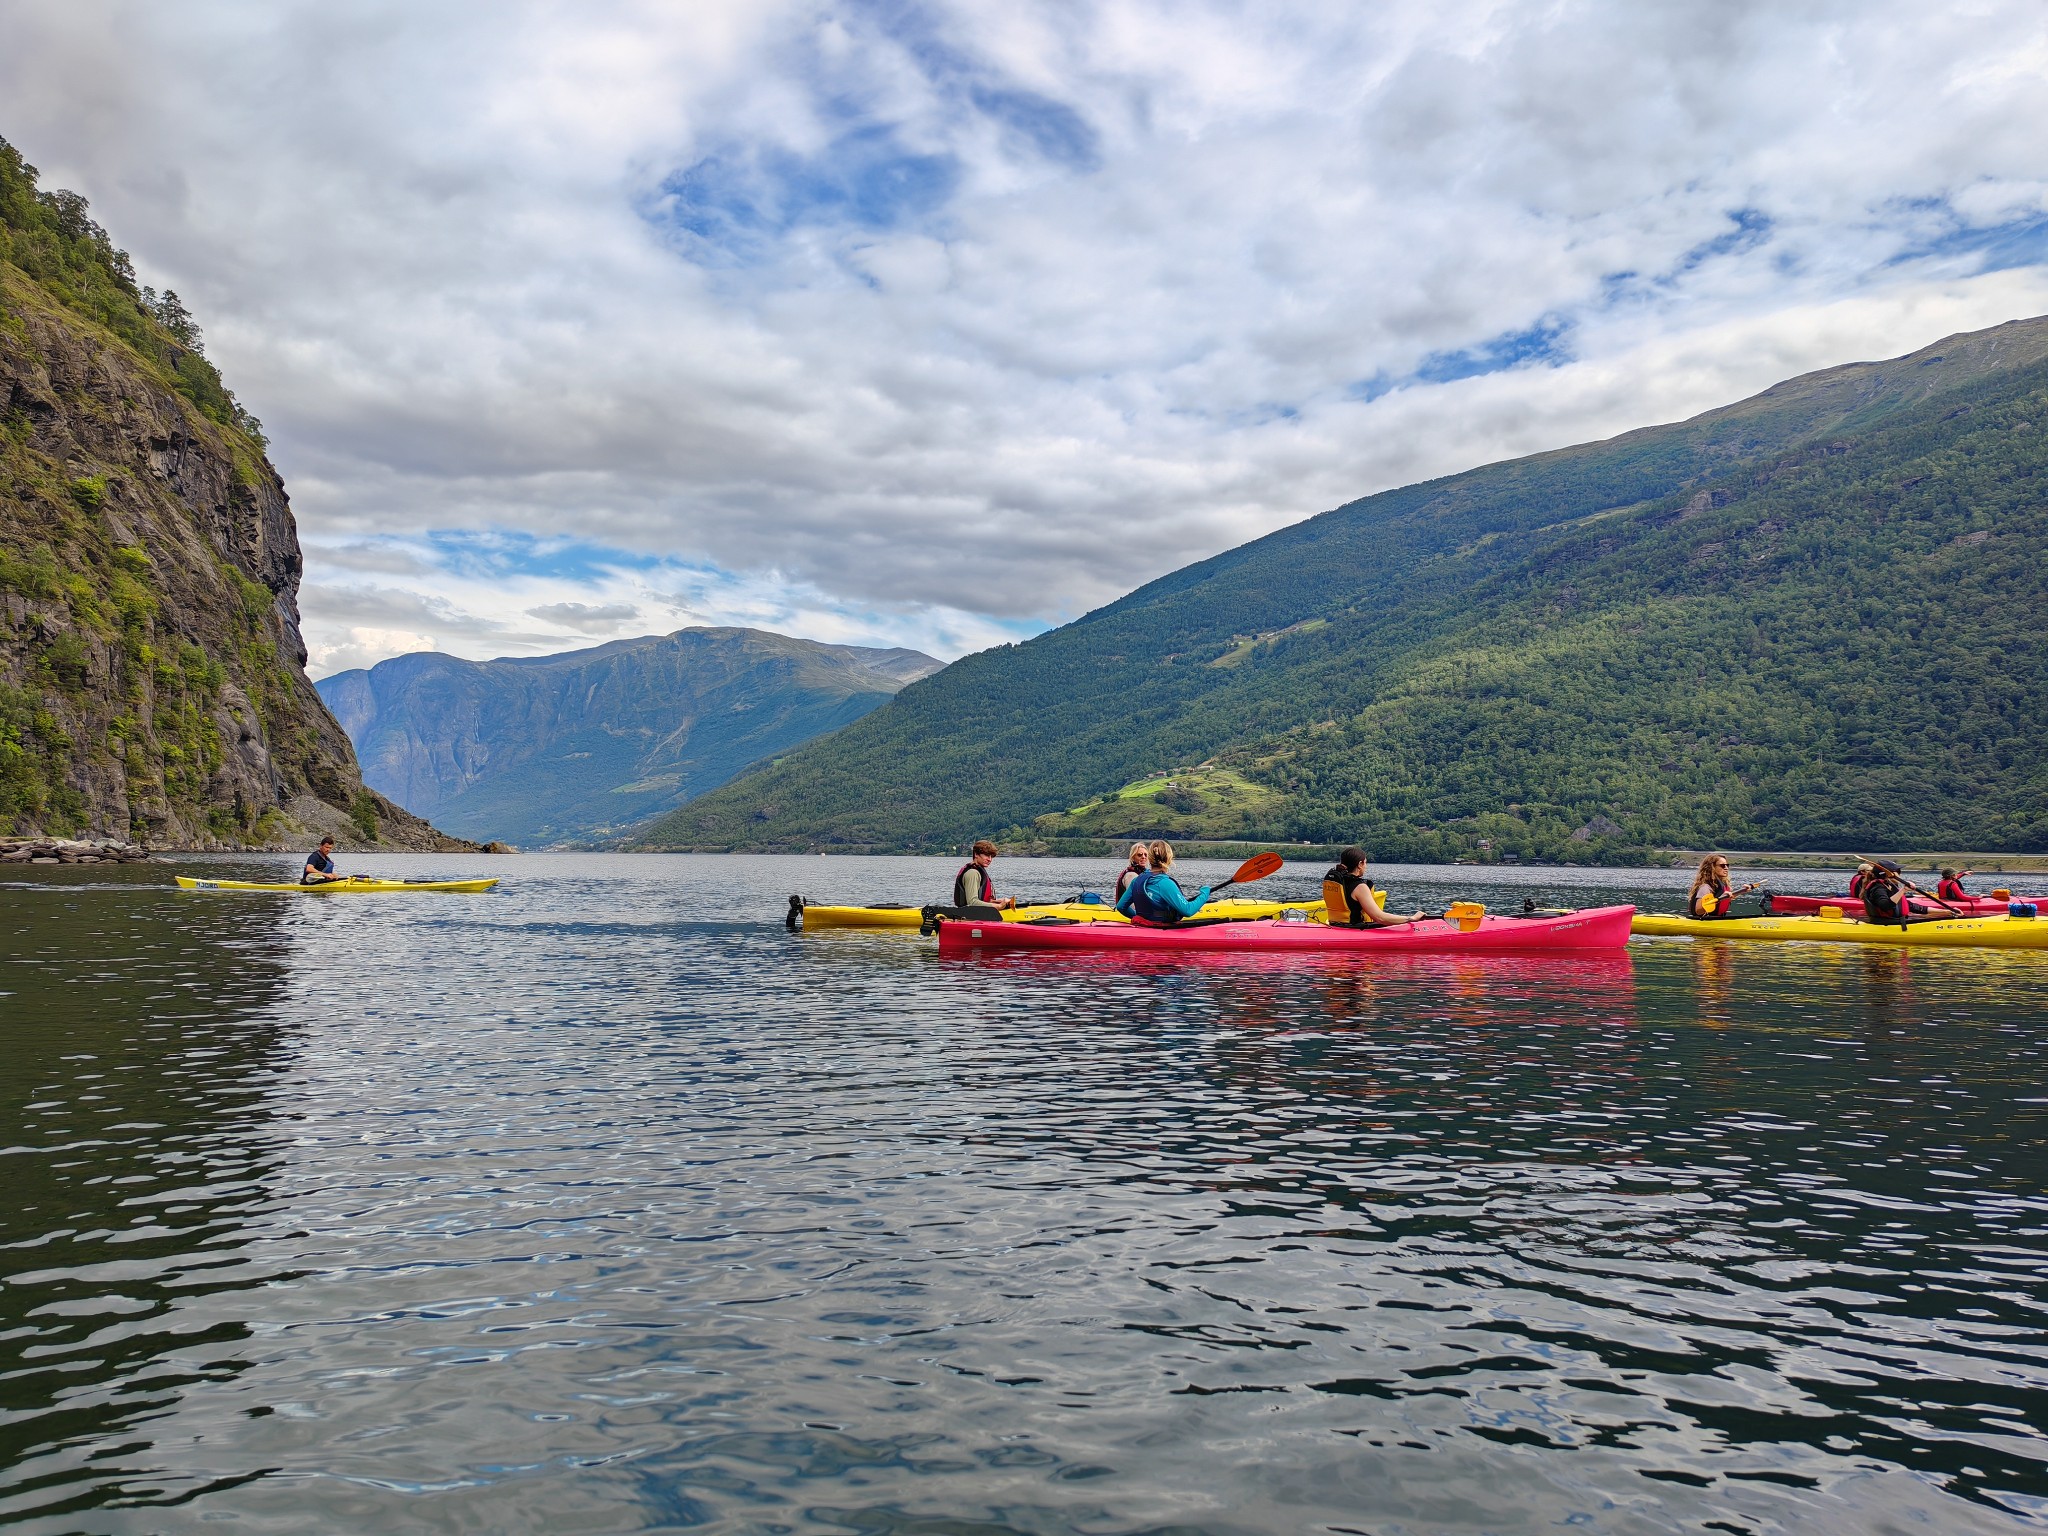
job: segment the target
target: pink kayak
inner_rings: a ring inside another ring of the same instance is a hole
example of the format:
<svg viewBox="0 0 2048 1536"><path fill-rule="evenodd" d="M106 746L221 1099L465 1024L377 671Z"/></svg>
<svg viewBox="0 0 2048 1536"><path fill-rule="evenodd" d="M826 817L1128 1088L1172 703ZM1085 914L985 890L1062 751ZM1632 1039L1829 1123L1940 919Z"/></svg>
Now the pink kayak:
<svg viewBox="0 0 2048 1536"><path fill-rule="evenodd" d="M1308 955L1339 953L1507 953L1576 952L1623 949L1629 937L1633 906L1614 906L1553 915L1526 917L1483 916L1474 927L1443 919L1364 929L1272 920L1187 924L1165 927L1044 920L1019 922L946 919L939 926L939 950L944 955L987 949L1136 953L1219 951Z"/></svg>
<svg viewBox="0 0 2048 1536"><path fill-rule="evenodd" d="M1770 914L1777 916L1801 916L1818 914L1823 906L1841 907L1846 914L1854 916L1862 913L1863 905L1859 897L1791 895L1773 892L1770 896ZM1988 896L1972 896L1947 902L1947 906L1964 915L2002 915L2008 912L2009 899ZM1910 896L1910 909L1915 912L1937 913L1943 910L1943 904L1917 896ZM2032 902L2048 902L2048 897L2016 896L2009 900Z"/></svg>

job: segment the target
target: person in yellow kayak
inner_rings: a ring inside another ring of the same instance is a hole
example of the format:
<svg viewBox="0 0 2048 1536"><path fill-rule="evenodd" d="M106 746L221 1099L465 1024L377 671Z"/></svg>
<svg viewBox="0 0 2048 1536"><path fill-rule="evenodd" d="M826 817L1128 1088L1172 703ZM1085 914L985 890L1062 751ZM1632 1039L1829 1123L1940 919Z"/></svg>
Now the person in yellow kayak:
<svg viewBox="0 0 2048 1536"><path fill-rule="evenodd" d="M1143 925L1172 926L1198 913L1209 897L1209 887L1203 886L1192 898L1186 895L1170 874L1175 856L1170 844L1163 840L1155 840L1147 846L1147 871L1126 884L1115 909Z"/></svg>
<svg viewBox="0 0 2048 1536"><path fill-rule="evenodd" d="M1150 871L1150 846L1144 842L1134 842L1130 847L1127 865L1119 874L1115 884L1114 899L1120 902L1130 884Z"/></svg>
<svg viewBox="0 0 2048 1536"><path fill-rule="evenodd" d="M1912 922L1937 920L1954 914L1946 912L1912 913L1901 866L1889 860L1877 860L1862 887L1860 895L1864 910L1864 921L1875 924L1895 924L1903 927Z"/></svg>
<svg viewBox="0 0 2048 1536"><path fill-rule="evenodd" d="M1359 928L1397 925L1422 920L1422 912L1405 915L1389 913L1382 909L1365 873L1366 856L1362 849L1352 846L1341 851L1336 864L1323 876L1323 894L1327 920L1330 925Z"/></svg>
<svg viewBox="0 0 2048 1536"><path fill-rule="evenodd" d="M1000 851L993 842L983 839L972 844L970 859L956 874L953 892L953 904L956 909L977 907L1007 909L1016 906L1015 898L997 898L988 869Z"/></svg>
<svg viewBox="0 0 2048 1536"><path fill-rule="evenodd" d="M301 877L301 884L308 885L345 881L348 877L336 873L332 856L335 846L335 840L331 835L322 838L316 850L308 856Z"/></svg>
<svg viewBox="0 0 2048 1536"><path fill-rule="evenodd" d="M1739 889L1731 888L1730 865L1724 855L1708 855L1701 860L1688 893L1688 916L1699 919L1717 919L1731 916L1735 897L1760 889L1759 884L1754 882Z"/></svg>

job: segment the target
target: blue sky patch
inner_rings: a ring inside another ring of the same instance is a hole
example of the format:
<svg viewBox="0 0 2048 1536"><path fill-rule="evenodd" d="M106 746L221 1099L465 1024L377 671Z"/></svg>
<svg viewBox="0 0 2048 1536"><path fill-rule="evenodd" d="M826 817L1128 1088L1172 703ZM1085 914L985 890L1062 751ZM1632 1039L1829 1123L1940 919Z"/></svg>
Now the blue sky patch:
<svg viewBox="0 0 2048 1536"><path fill-rule="evenodd" d="M1562 316L1546 315L1529 328L1500 334L1468 349L1429 353L1409 376L1416 382L1442 383L1534 365L1557 367L1573 359L1566 341L1574 323Z"/></svg>
<svg viewBox="0 0 2048 1536"><path fill-rule="evenodd" d="M969 101L985 116L995 121L1046 159L1076 171L1094 171L1101 161L1099 135L1076 110L1035 92L1018 88L975 85L968 90Z"/></svg>
<svg viewBox="0 0 2048 1536"><path fill-rule="evenodd" d="M1718 257L1742 254L1768 242L1776 222L1759 208L1739 208L1727 212L1732 228L1696 245L1684 253L1664 280L1668 281Z"/></svg>
<svg viewBox="0 0 2048 1536"><path fill-rule="evenodd" d="M433 562L449 572L484 581L532 577L596 583L621 570L649 570L664 564L662 558L575 539L540 537L512 530L432 530L419 538Z"/></svg>
<svg viewBox="0 0 2048 1536"><path fill-rule="evenodd" d="M770 243L801 227L842 225L879 233L923 221L939 211L954 194L962 169L951 154L918 152L905 147L892 125L871 125L842 134L814 156L769 146L734 147L709 155L665 180L647 216L692 238L703 255L746 264L763 258Z"/></svg>
<svg viewBox="0 0 2048 1536"><path fill-rule="evenodd" d="M1975 271L1985 273L2048 263L2048 214L2034 213L1988 225L1969 225L1944 204L1936 204L1951 222L1950 227L1899 252L1887 265L1970 255L1979 256Z"/></svg>
<svg viewBox="0 0 2048 1536"><path fill-rule="evenodd" d="M1411 371L1400 376L1383 369L1347 385L1345 398L1367 404L1393 391L1419 384L1439 384L1531 366L1561 367L1575 359L1567 340L1576 322L1562 315L1549 314L1525 329L1501 333L1470 348L1431 352Z"/></svg>

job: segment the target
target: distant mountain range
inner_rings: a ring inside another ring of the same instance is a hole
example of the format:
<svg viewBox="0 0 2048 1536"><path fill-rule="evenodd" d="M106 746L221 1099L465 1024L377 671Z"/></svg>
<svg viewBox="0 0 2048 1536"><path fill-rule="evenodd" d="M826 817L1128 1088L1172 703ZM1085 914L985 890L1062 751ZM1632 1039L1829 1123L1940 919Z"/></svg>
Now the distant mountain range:
<svg viewBox="0 0 2048 1536"><path fill-rule="evenodd" d="M944 664L915 650L832 646L751 629L692 628L552 656L472 662L437 653L415 653L322 679L318 690L355 744L366 782L400 804L466 835L530 846L604 840L724 783L747 767L858 719Z"/></svg>
<svg viewBox="0 0 2048 1536"><path fill-rule="evenodd" d="M1374 495L1162 578L1062 629L963 659L850 727L663 817L641 836L644 847L885 850L953 847L992 831L1047 845L1132 834L1361 842L1379 857L1626 859L1655 844L1848 850L1908 846L2034 851L2048 840L2048 317L1952 337L1905 357L1814 372L1699 417Z"/></svg>

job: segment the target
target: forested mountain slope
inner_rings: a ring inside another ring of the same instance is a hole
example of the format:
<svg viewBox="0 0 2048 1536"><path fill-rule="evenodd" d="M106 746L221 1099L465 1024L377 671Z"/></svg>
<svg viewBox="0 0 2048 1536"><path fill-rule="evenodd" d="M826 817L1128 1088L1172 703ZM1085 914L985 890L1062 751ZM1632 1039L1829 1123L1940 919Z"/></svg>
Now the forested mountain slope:
<svg viewBox="0 0 2048 1536"><path fill-rule="evenodd" d="M2048 759L2040 742L2048 521L2048 318L1951 338L1907 357L1813 373L1697 418L1376 495L1178 572L1047 636L963 659L844 732L742 778L650 827L650 847L941 847L998 827L1045 836L1157 831L1279 839L1362 839L1382 856L1612 857L1654 842L1827 848L1924 843L2011 849L2048 847ZM1103 800L1133 781L1206 762L1169 791Z"/></svg>
<svg viewBox="0 0 2048 1536"><path fill-rule="evenodd" d="M356 743L369 784L463 835L534 845L603 839L723 783L751 764L839 728L887 702L907 682L937 671L941 663L917 651L835 646L750 629L694 628L551 656L474 662L436 653L416 653L324 679L316 686Z"/></svg>
<svg viewBox="0 0 2048 1536"><path fill-rule="evenodd" d="M302 563L292 513L258 426L222 384L177 296L138 288L130 264L73 193L39 191L34 170L0 139L0 832L93 833L186 847L269 845L332 830L352 842L421 847L458 846L362 786L350 745L306 678L296 602Z"/></svg>

